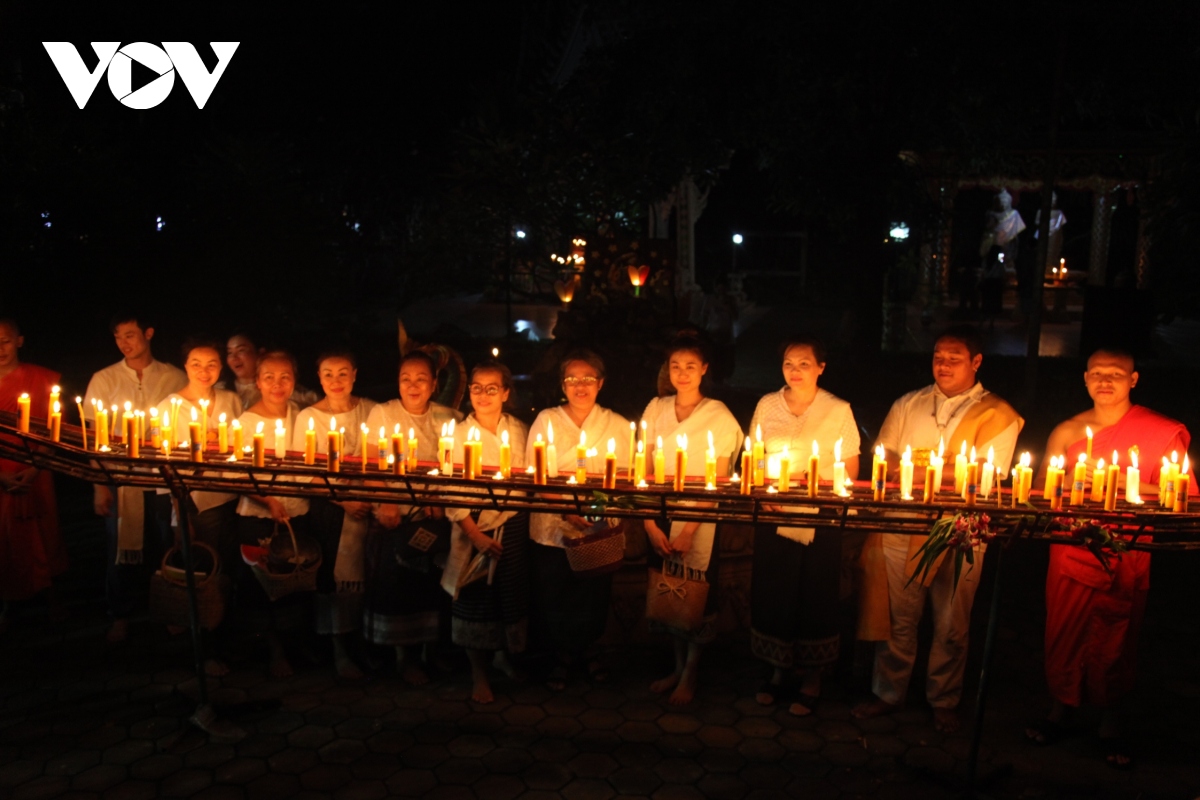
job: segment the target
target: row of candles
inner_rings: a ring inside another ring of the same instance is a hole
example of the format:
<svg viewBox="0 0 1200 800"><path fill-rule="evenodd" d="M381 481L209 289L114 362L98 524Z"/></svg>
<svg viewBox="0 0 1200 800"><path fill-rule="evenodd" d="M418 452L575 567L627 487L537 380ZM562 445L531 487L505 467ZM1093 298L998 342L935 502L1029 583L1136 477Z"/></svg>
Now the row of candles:
<svg viewBox="0 0 1200 800"><path fill-rule="evenodd" d="M173 399L167 414L152 408L148 416L125 402L120 435L131 457L138 457L144 444L168 457L176 446L187 450L192 461L204 462L208 430L208 400L199 401L201 412L191 409L186 440L178 423L179 399ZM1051 457L1042 493L1053 509L1083 505L1087 499L1115 511L1120 487L1119 453L1114 451L1107 467L1101 458L1092 469L1090 499L1085 495L1094 433L1087 428L1087 452L1079 454L1069 485L1066 480L1065 456ZM985 462L980 463L973 447L969 455L965 441L954 461L954 491L969 507L987 500L995 487L997 505L1003 505L1003 473L994 465L994 450L990 448ZM406 440L398 423L389 439L385 427L379 429L377 469L398 474L417 471L417 436L411 427ZM265 466L264 423L259 422L249 446L244 446L242 425L220 414L217 426L217 452L233 461L248 455L254 466ZM1164 458L1159 477L1159 506L1177 512L1187 512L1190 481L1188 456ZM740 484L741 495L767 485L767 463L760 425L753 441L747 435L741 457L741 477L736 471L729 482ZM552 423L547 429L547 441L539 433L533 445L533 462L527 470L539 486L560 474ZM646 424L643 420L639 439L637 423L630 423L630 454L625 473L635 487L647 487ZM116 437L117 405L110 411L93 399L95 451L105 451ZM483 478L482 443L480 431L472 426L464 442L462 476L467 479ZM1011 505L1028 502L1032 487L1031 455L1026 451L1011 471ZM945 462L943 441L935 454L931 451L925 473L923 503L930 504L941 492ZM437 461L439 475L454 476L454 420L442 425ZM330 417L325 464L330 471L340 472L346 432ZM871 485L875 501L885 500L889 466L882 445L873 454ZM688 466L688 436L676 436L673 489L684 491ZM1137 447L1130 449L1131 465L1126 468L1125 502L1142 505ZM912 502L915 465L910 446L900 458L900 500ZM581 431L575 458L576 468L567 483L584 484L587 480L587 460L598 452L587 447L586 432ZM792 492L792 455L785 444L778 458L778 477L770 492ZM618 475L615 438L608 439L602 483L605 489L617 489ZM814 440L805 480L807 497L819 497L820 452ZM849 496L840 439L834 445L833 493ZM52 388L47 424L53 441L59 441L61 430L60 388ZM501 432L498 479L512 478L512 454L507 430ZM717 458L710 430L705 457L705 487L714 491L717 483ZM658 485L666 484L666 449L658 436L653 459L653 482ZM316 464L316 430L311 417L305 437L304 464ZM23 393L18 399L18 430L29 432L30 397ZM275 456L282 461L287 455L287 437L282 418L276 421ZM368 471L368 426L361 424L360 451L362 472ZM83 400L75 398L83 420Z"/></svg>

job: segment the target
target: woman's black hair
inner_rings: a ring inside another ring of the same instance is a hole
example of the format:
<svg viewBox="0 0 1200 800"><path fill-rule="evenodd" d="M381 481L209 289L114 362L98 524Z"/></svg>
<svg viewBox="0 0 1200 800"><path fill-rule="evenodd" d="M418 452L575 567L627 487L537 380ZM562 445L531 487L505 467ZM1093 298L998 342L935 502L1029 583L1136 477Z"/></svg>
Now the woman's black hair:
<svg viewBox="0 0 1200 800"><path fill-rule="evenodd" d="M818 365L826 364L826 349L822 340L816 336L804 335L794 335L784 340L779 349L779 357L782 362L789 350L796 347L809 347Z"/></svg>
<svg viewBox="0 0 1200 800"><path fill-rule="evenodd" d="M193 350L200 349L211 349L217 354L218 362L224 365L224 349L219 343L212 339L207 337L188 337L184 342L180 349L181 357L181 362L186 365L188 358Z"/></svg>
<svg viewBox="0 0 1200 800"><path fill-rule="evenodd" d="M605 365L603 360L597 353L585 348L571 350L560 363L560 382L565 379L567 366L572 362L579 361L586 363L596 371L598 379L604 379L606 374Z"/></svg>
<svg viewBox="0 0 1200 800"><path fill-rule="evenodd" d="M437 365L433 357L429 354L421 350L413 350L403 356L400 361L398 371L403 369L403 366L410 361L419 361L427 366L432 377L437 381L438 372Z"/></svg>
<svg viewBox="0 0 1200 800"><path fill-rule="evenodd" d="M320 352L316 360L316 366L319 371L321 365L324 361L335 358L343 359L348 361L353 369L357 369L357 360L353 352L345 348L330 348Z"/></svg>

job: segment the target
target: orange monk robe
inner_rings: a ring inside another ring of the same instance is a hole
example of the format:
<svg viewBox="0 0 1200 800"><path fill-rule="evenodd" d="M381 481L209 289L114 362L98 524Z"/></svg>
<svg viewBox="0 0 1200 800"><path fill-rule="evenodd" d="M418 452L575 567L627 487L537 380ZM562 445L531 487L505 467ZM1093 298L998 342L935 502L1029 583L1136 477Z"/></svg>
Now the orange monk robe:
<svg viewBox="0 0 1200 800"><path fill-rule="evenodd" d="M26 599L49 587L52 578L65 572L67 568L67 554L61 538L52 473L42 470L22 492L0 491L0 598L7 600ZM23 393L28 393L31 401L31 419L46 420L51 387L61 381L60 375L46 368L21 363L14 371L0 379L0 410L14 412L18 410L17 398ZM27 465L0 458L0 472L12 475L28 469Z"/></svg>
<svg viewBox="0 0 1200 800"><path fill-rule="evenodd" d="M1136 651L1149 586L1150 552L1130 551L1109 561L1109 573L1086 548L1052 544L1046 588L1047 619L1045 637L1045 670L1052 697L1068 706L1079 706L1084 700L1102 706L1110 705L1133 688L1136 671ZM1138 446L1142 482L1157 484L1163 455L1169 456L1172 450L1185 453L1191 440L1185 425L1136 404L1115 424L1094 433L1093 454L1099 458L1116 450L1125 464L1129 447ZM1086 438L1069 445L1065 462L1072 465L1086 449ZM1188 494L1198 493L1193 480Z"/></svg>

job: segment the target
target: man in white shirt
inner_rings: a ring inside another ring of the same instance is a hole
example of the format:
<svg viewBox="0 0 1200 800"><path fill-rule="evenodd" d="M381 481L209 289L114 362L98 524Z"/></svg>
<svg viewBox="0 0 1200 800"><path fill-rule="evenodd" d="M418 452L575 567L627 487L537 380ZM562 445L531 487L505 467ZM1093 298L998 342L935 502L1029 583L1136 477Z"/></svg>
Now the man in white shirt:
<svg viewBox="0 0 1200 800"><path fill-rule="evenodd" d="M876 642L873 690L876 696L852 710L855 717L869 718L893 712L903 705L916 656L918 627L928 595L934 614L934 636L927 669L926 696L934 711L935 727L944 732L955 732L960 726L956 709L961 697L968 642L971 609L982 568L983 547L977 549L973 570L963 572L955 587L953 559L947 558L922 579L910 580L918 562L912 559L927 537L899 534L872 534L863 548L863 598L858 638ZM1009 404L983 388L975 376L982 362L980 337L971 327L959 326L947 330L935 343L933 362L935 384L906 394L895 402L881 428L877 443L886 450L888 462L898 473L900 456L906 447L913 447L914 462L923 467L944 441L947 462L966 444L968 455L973 448L982 463L991 451L998 474L1007 475L1023 420ZM943 478L953 480L953 470L945 470ZM925 484L922 469L919 484Z"/></svg>
<svg viewBox="0 0 1200 800"><path fill-rule="evenodd" d="M94 490L94 507L97 514L105 518L108 535L108 563L106 577L106 598L113 623L108 635L109 642L121 641L127 636L127 621L144 592L149 572L142 548L158 544L152 541L157 534L153 508L154 492L128 487L119 489L116 497L109 486L95 485ZM93 398L109 407L130 402L135 409L146 410L187 385L187 376L181 369L155 360L150 349L155 328L145 324L144 318L131 314L114 316L111 326L115 341L123 356L122 360L95 373L89 383L85 397L85 414Z"/></svg>

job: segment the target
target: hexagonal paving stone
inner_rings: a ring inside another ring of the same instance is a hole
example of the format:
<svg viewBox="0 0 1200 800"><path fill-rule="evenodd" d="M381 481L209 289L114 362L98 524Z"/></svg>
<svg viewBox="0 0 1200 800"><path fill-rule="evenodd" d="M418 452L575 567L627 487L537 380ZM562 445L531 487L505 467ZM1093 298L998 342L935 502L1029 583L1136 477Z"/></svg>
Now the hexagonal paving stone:
<svg viewBox="0 0 1200 800"><path fill-rule="evenodd" d="M372 736L366 742L367 748L372 752L388 754L394 754L402 752L414 743L413 737L407 732L386 730Z"/></svg>
<svg viewBox="0 0 1200 800"><path fill-rule="evenodd" d="M376 719L382 718L396 708L390 697L367 697L350 705L349 709L354 716Z"/></svg>
<svg viewBox="0 0 1200 800"><path fill-rule="evenodd" d="M954 769L955 758L942 749L934 747L913 747L907 751L904 757L905 763L915 768L939 772L948 772Z"/></svg>
<svg viewBox="0 0 1200 800"><path fill-rule="evenodd" d="M826 745L825 740L817 734L809 731L799 730L785 730L776 737L776 741L787 750L802 752L816 752Z"/></svg>
<svg viewBox="0 0 1200 800"><path fill-rule="evenodd" d="M662 753L672 756L682 756L693 757L699 754L704 748L703 743L696 737L692 735L674 734L668 734L658 739L657 744Z"/></svg>
<svg viewBox="0 0 1200 800"><path fill-rule="evenodd" d="M657 773L664 782L670 784L695 784L705 773L704 769L695 759L679 758L666 758L653 767Z"/></svg>
<svg viewBox="0 0 1200 800"><path fill-rule="evenodd" d="M143 739L130 739L107 748L102 755L102 762L108 764L118 764L127 765L153 754L155 745L151 742Z"/></svg>
<svg viewBox="0 0 1200 800"><path fill-rule="evenodd" d="M561 796L567 800L606 800L615 796L616 792L608 782L599 779L577 778L561 789Z"/></svg>
<svg viewBox="0 0 1200 800"><path fill-rule="evenodd" d="M512 800L526 791L525 784L515 776L490 774L473 783L472 788L478 798L487 798L487 800Z"/></svg>
<svg viewBox="0 0 1200 800"><path fill-rule="evenodd" d="M468 734L456 737L447 744L447 748L452 755L461 758L479 758L496 747L490 737L480 735Z"/></svg>
<svg viewBox="0 0 1200 800"><path fill-rule="evenodd" d="M558 717L546 717L534 727L545 736L563 739L568 739L577 735L584 729L581 723L572 717Z"/></svg>
<svg viewBox="0 0 1200 800"><path fill-rule="evenodd" d="M425 795L437 785L437 780L432 770L420 769L405 769L397 772L384 783L389 791L396 795L416 797Z"/></svg>
<svg viewBox="0 0 1200 800"><path fill-rule="evenodd" d="M102 792L116 785L127 778L127 768L120 765L108 765L102 764L91 768L75 776L72 782L72 788L78 791L93 792Z"/></svg>
<svg viewBox="0 0 1200 800"><path fill-rule="evenodd" d="M105 792L104 800L152 800L159 797L156 784L150 782L127 780Z"/></svg>
<svg viewBox="0 0 1200 800"><path fill-rule="evenodd" d="M603 708L591 708L581 714L578 718L579 722L588 730L614 730L624 722L625 718L615 710Z"/></svg>
<svg viewBox="0 0 1200 800"><path fill-rule="evenodd" d="M288 742L291 746L311 748L318 748L334 740L335 735L332 729L326 726L310 725L301 727L288 735Z"/></svg>
<svg viewBox="0 0 1200 800"><path fill-rule="evenodd" d="M482 761L490 773L513 774L519 773L528 767L534 761L534 757L528 750L521 748L500 747L483 756Z"/></svg>
<svg viewBox="0 0 1200 800"><path fill-rule="evenodd" d="M283 750L288 746L285 736L276 734L266 735L259 734L251 736L236 746L237 755L244 757L250 757L265 758Z"/></svg>
<svg viewBox="0 0 1200 800"><path fill-rule="evenodd" d="M577 776L585 778L605 778L619 767L616 760L607 754L598 752L585 752L571 759L567 764L568 768Z"/></svg>
<svg viewBox="0 0 1200 800"><path fill-rule="evenodd" d="M572 779L571 771L563 764L542 761L533 763L521 773L521 777L525 784L532 789L558 790Z"/></svg>
<svg viewBox="0 0 1200 800"><path fill-rule="evenodd" d="M670 784L662 786L652 794L653 800L704 800L704 794L694 787L689 785Z"/></svg>
<svg viewBox="0 0 1200 800"><path fill-rule="evenodd" d="M884 734L868 734L864 736L867 751L873 756L899 756L908 749L909 745L895 736Z"/></svg>
<svg viewBox="0 0 1200 800"><path fill-rule="evenodd" d="M247 800L281 800L291 797L300 791L300 782L297 776L293 775L269 774L254 780L246 785L246 794Z"/></svg>
<svg viewBox="0 0 1200 800"><path fill-rule="evenodd" d="M662 730L654 722L646 721L628 721L618 727L616 733L622 739L628 742L656 742L662 735Z"/></svg>
<svg viewBox="0 0 1200 800"><path fill-rule="evenodd" d="M386 785L381 781L354 780L339 789L333 795L336 800L378 800L387 796L388 792Z"/></svg>
<svg viewBox="0 0 1200 800"><path fill-rule="evenodd" d="M299 779L304 789L327 792L332 792L346 785L353 779L348 767L338 764L319 764L299 775Z"/></svg>
<svg viewBox="0 0 1200 800"><path fill-rule="evenodd" d="M586 730L574 738L574 743L581 751L592 752L612 752L622 744L622 739L618 734L612 731L600 730Z"/></svg>
<svg viewBox="0 0 1200 800"><path fill-rule="evenodd" d="M451 722L430 721L417 726L411 731L414 740L420 743L431 744L444 744L452 740L458 733L457 727Z"/></svg>
<svg viewBox="0 0 1200 800"><path fill-rule="evenodd" d="M548 715L573 717L579 715L588 709L587 703L580 697L564 694L557 694L546 701L541 705Z"/></svg>
<svg viewBox="0 0 1200 800"><path fill-rule="evenodd" d="M166 776L160 783L159 788L162 797L188 797L209 787L213 781L212 774L209 770L183 769Z"/></svg>
<svg viewBox="0 0 1200 800"><path fill-rule="evenodd" d="M787 769L777 764L752 763L740 770L739 775L742 781L752 788L781 789L787 785L794 777Z"/></svg>
<svg viewBox="0 0 1200 800"><path fill-rule="evenodd" d="M457 784L468 785L486 775L486 768L478 759L464 758L451 758L436 767L434 771L440 783L445 784Z"/></svg>
<svg viewBox="0 0 1200 800"><path fill-rule="evenodd" d="M444 746L437 744L417 744L400 754L401 761L410 768L423 769L430 769L447 760L450 756Z"/></svg>
<svg viewBox="0 0 1200 800"><path fill-rule="evenodd" d="M825 777L834 769L831 763L826 759L817 754L809 753L790 753L777 764L788 770L796 777L816 779Z"/></svg>
<svg viewBox="0 0 1200 800"><path fill-rule="evenodd" d="M340 706L323 705L317 708L304 712L305 721L311 726L333 727L346 721L351 717L348 708Z"/></svg>
<svg viewBox="0 0 1200 800"><path fill-rule="evenodd" d="M625 767L611 774L608 779L610 784L623 794L630 795L650 795L663 783L654 770L644 767Z"/></svg>
<svg viewBox="0 0 1200 800"><path fill-rule="evenodd" d="M522 704L518 705L514 704L503 711L501 715L508 724L519 726L534 726L546 716L545 712L539 706Z"/></svg>
<svg viewBox="0 0 1200 800"><path fill-rule="evenodd" d="M9 797L13 800L42 800L62 796L70 787L70 778L63 776L49 776L38 778L23 784L12 791Z"/></svg>
<svg viewBox="0 0 1200 800"><path fill-rule="evenodd" d="M626 702L617 709L625 719L636 721L652 721L663 715L665 712L660 702L656 700L648 700L646 701L638 701Z"/></svg>
<svg viewBox="0 0 1200 800"><path fill-rule="evenodd" d="M566 762L580 751L570 739L548 738L539 739L529 749L530 754L538 761L549 762Z"/></svg>
<svg viewBox="0 0 1200 800"><path fill-rule="evenodd" d="M179 756L166 753L158 753L138 761L129 766L129 773L133 778L150 781L160 780L170 774L182 768L183 762Z"/></svg>
<svg viewBox="0 0 1200 800"><path fill-rule="evenodd" d="M919 724L900 724L895 734L911 745L923 747L939 747L944 739L943 734L936 730L931 723L926 720Z"/></svg>
<svg viewBox="0 0 1200 800"><path fill-rule="evenodd" d="M340 738L357 739L365 739L382 730L383 724L380 719L367 717L354 717L334 727L335 732Z"/></svg>
<svg viewBox="0 0 1200 800"><path fill-rule="evenodd" d="M457 728L464 733L485 734L491 734L503 729L505 722L498 711L480 711L468 714L455 723ZM490 706L480 706L480 708L490 708Z"/></svg>
<svg viewBox="0 0 1200 800"><path fill-rule="evenodd" d="M707 774L697 783L696 788L706 796L715 800L739 800L749 792L749 787L738 776L727 774Z"/></svg>
<svg viewBox="0 0 1200 800"><path fill-rule="evenodd" d="M425 710L431 721L444 722L454 722L471 713L470 707L464 702L436 701Z"/></svg>
<svg viewBox="0 0 1200 800"><path fill-rule="evenodd" d="M365 780L385 780L389 778L400 769L400 764L396 754L368 752L350 765L351 770L356 779Z"/></svg>
<svg viewBox="0 0 1200 800"><path fill-rule="evenodd" d="M657 724L664 732L680 734L692 733L698 730L701 726L701 722L692 715L672 712L663 715L657 719Z"/></svg>
<svg viewBox="0 0 1200 800"><path fill-rule="evenodd" d="M820 751L820 755L827 759L836 767L853 767L866 765L870 758L870 751L860 742L830 742Z"/></svg>
<svg viewBox="0 0 1200 800"><path fill-rule="evenodd" d="M267 765L264 759L237 758L218 766L214 772L214 778L217 783L224 783L244 785L257 778L267 773Z"/></svg>
<svg viewBox="0 0 1200 800"><path fill-rule="evenodd" d="M100 763L100 752L93 750L74 750L52 757L45 762L44 774L48 776L72 776L80 773Z"/></svg>
<svg viewBox="0 0 1200 800"><path fill-rule="evenodd" d="M736 747L743 737L741 732L734 728L726 726L705 725L696 732L696 737L704 744L709 747L722 748Z"/></svg>
<svg viewBox="0 0 1200 800"><path fill-rule="evenodd" d="M308 748L288 748L269 757L267 761L272 771L283 773L301 773L314 766L321 760L315 750Z"/></svg>
<svg viewBox="0 0 1200 800"><path fill-rule="evenodd" d="M584 695L584 701L590 708L609 709L615 709L620 707L626 703L626 695L622 692L608 688L593 688Z"/></svg>
<svg viewBox="0 0 1200 800"><path fill-rule="evenodd" d="M318 753L322 761L329 763L349 764L361 757L367 750L365 743L356 739L337 739L319 748Z"/></svg>

